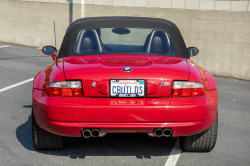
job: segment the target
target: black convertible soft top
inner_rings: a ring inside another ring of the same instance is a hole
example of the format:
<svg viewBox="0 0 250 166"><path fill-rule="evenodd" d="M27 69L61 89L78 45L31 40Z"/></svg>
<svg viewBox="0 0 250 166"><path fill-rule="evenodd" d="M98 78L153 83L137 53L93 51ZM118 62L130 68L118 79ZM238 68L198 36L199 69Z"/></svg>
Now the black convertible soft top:
<svg viewBox="0 0 250 166"><path fill-rule="evenodd" d="M174 45L175 53L172 57L177 57L189 59L189 56L186 50L186 46L182 36L179 30L175 24L167 20L157 18L135 17L124 17L119 16L114 17L95 17L85 18L79 19L70 24L67 30L62 43L58 57L59 58L77 56L82 56L74 52L74 48L77 37L80 31L88 29L103 28L144 28L160 30L167 32L170 35ZM101 53L104 54L108 54L106 53Z"/></svg>

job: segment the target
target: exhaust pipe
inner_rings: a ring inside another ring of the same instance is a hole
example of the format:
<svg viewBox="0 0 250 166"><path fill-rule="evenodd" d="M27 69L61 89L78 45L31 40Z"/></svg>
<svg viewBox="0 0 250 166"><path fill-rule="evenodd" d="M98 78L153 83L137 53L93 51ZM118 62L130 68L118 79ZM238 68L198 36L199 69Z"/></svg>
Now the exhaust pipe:
<svg viewBox="0 0 250 166"><path fill-rule="evenodd" d="M161 137L163 134L163 133L162 129L155 129L154 131L154 135L157 137Z"/></svg>
<svg viewBox="0 0 250 166"><path fill-rule="evenodd" d="M172 130L170 129L164 129L163 131L163 135L167 137L170 137L172 134Z"/></svg>
<svg viewBox="0 0 250 166"><path fill-rule="evenodd" d="M92 132L92 136L96 138L97 137L101 134L100 133L99 129L93 129Z"/></svg>
<svg viewBox="0 0 250 166"><path fill-rule="evenodd" d="M155 137L154 131L153 133L146 133L151 137Z"/></svg>
<svg viewBox="0 0 250 166"><path fill-rule="evenodd" d="M87 129L86 129L82 131L82 134L84 138L89 138L93 135L92 134L91 130Z"/></svg>

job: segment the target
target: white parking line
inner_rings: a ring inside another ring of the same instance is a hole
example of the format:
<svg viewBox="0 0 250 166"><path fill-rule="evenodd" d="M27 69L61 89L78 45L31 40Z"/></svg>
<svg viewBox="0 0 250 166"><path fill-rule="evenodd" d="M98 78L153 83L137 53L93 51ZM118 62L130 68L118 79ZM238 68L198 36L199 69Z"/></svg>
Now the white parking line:
<svg viewBox="0 0 250 166"><path fill-rule="evenodd" d="M18 86L29 82L34 80L34 78L31 78L27 80L21 82L7 87L2 89L0 89L0 92L2 92L10 89Z"/></svg>
<svg viewBox="0 0 250 166"><path fill-rule="evenodd" d="M2 48L11 47L8 45L6 46L0 46L0 48Z"/></svg>
<svg viewBox="0 0 250 166"><path fill-rule="evenodd" d="M167 162L166 160L165 166L175 166L180 156L182 151L179 144L179 139L177 139L177 141L174 147L171 152L170 157L169 155Z"/></svg>

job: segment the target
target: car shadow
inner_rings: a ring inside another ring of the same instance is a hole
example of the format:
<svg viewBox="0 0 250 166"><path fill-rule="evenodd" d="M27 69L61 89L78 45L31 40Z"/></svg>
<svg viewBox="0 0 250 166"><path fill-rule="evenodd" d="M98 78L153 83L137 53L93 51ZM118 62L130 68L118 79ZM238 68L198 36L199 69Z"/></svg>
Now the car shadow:
<svg viewBox="0 0 250 166"><path fill-rule="evenodd" d="M65 149L56 151L57 150L47 151L39 151L34 148L32 144L31 129L31 114L26 122L17 127L16 132L16 136L18 140L26 150L35 151L39 153L50 155L63 156L67 156L73 159L83 159L87 156L134 156L138 159L142 159L144 158L151 159L152 156L167 156L170 154L173 147L177 139L178 138L170 138L162 137L158 138L154 137L150 137L146 134L108 134L104 137L98 138L87 138L89 139L81 138L74 138L70 137L67 142L67 146ZM29 108L32 106L22 106L25 108Z"/></svg>

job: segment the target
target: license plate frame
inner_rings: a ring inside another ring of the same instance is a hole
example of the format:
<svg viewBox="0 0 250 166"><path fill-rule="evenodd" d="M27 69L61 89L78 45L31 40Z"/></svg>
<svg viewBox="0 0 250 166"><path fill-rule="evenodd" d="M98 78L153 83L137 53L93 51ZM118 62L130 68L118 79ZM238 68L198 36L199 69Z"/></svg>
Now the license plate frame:
<svg viewBox="0 0 250 166"><path fill-rule="evenodd" d="M109 97L114 98L144 98L146 95L146 80L144 79L110 79L109 82ZM142 95L137 95L139 96L134 95L136 96L130 94L127 96L122 96L124 95L120 96L120 95L113 96L111 90L112 92L112 81L118 81L116 82L121 81L137 81L139 83L139 81L143 81L143 84L138 84L141 85L143 85L144 88L143 92L145 93Z"/></svg>

